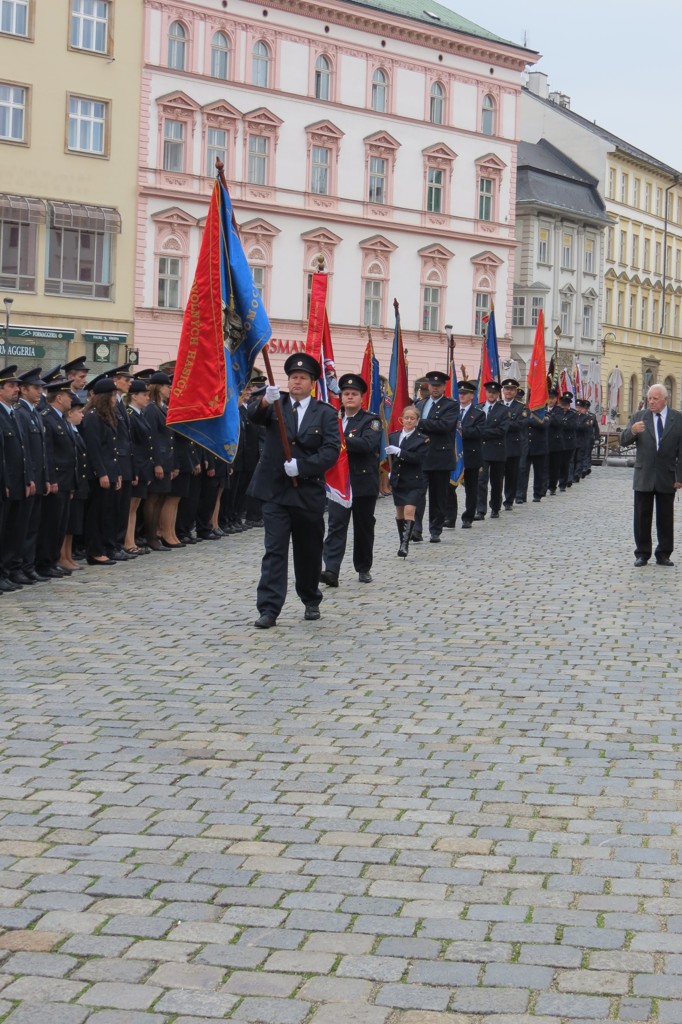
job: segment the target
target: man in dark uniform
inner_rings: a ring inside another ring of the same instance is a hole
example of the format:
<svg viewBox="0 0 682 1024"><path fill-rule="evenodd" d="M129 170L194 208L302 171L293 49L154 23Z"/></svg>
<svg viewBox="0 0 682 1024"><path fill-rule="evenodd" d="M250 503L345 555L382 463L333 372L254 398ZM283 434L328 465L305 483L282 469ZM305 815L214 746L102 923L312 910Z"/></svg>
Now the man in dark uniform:
<svg viewBox="0 0 682 1024"><path fill-rule="evenodd" d="M486 418L484 412L475 406L473 400L476 389L476 381L462 380L458 384L460 407L458 429L461 433L463 443L465 508L461 516L462 528L469 529L476 514L479 473L483 463L482 448L482 433Z"/></svg>
<svg viewBox="0 0 682 1024"><path fill-rule="evenodd" d="M580 399L575 402L578 415L579 445L576 451L576 457L574 471L574 482L578 482L586 477L591 471L591 457L594 443L599 440L599 429L596 416L589 411L591 403L585 399Z"/></svg>
<svg viewBox="0 0 682 1024"><path fill-rule="evenodd" d="M73 434L66 417L71 407L72 397L71 382L65 378L54 381L46 386L48 406L42 415L45 428L46 452L52 478L50 492L43 501L36 556L36 572L41 578L58 579L72 574L70 570L58 566L62 545L67 531L69 514L69 504L77 483L77 451Z"/></svg>
<svg viewBox="0 0 682 1024"><path fill-rule="evenodd" d="M530 409L527 421L527 429L522 432L522 445L517 482L515 500L516 505L526 503L529 478L531 464L529 458L530 432ZM528 408L525 399L525 393L523 389L519 388L517 392L516 399Z"/></svg>
<svg viewBox="0 0 682 1024"><path fill-rule="evenodd" d="M564 392L559 400L563 412L564 430L563 438L564 442L564 449L562 456L559 480L559 490L564 492L573 485L573 467L577 444L578 415L572 407L573 395L569 392Z"/></svg>
<svg viewBox="0 0 682 1024"><path fill-rule="evenodd" d="M43 374L41 370L41 376L43 391L42 395L35 410L41 415L48 406L45 388L48 384L53 382L63 376L61 365L57 365Z"/></svg>
<svg viewBox="0 0 682 1024"><path fill-rule="evenodd" d="M479 407L485 413L486 419L482 429L482 447L483 465L479 475L477 509L474 519L478 521L485 519L488 500L488 483L490 487L490 500L491 518L499 518L502 499L506 457L506 448L505 439L509 417L508 410L500 400L501 386L495 381L484 382L484 389L486 393L486 401Z"/></svg>
<svg viewBox="0 0 682 1024"><path fill-rule="evenodd" d="M548 392L548 407L546 417L548 421L548 487L550 496L554 496L558 485L564 448L564 416L562 408L558 402L558 388L551 388Z"/></svg>
<svg viewBox="0 0 682 1024"><path fill-rule="evenodd" d="M528 461L533 470L533 501L537 503L546 495L547 489L549 446L549 430L550 424L548 414L540 415L535 411L529 411L529 448ZM526 481L526 490L529 478L528 474Z"/></svg>
<svg viewBox="0 0 682 1024"><path fill-rule="evenodd" d="M265 548L257 594L259 617L255 623L257 628L270 628L275 625L286 597L287 588L289 541L293 544L294 569L297 593L305 607L305 619L319 620L322 594L319 589L324 533L325 472L337 462L341 447L337 413L332 407L311 397L312 388L321 375L321 368L317 360L305 353L296 353L287 358L283 368L289 379L289 394L281 398L281 413L292 456L287 460L274 407L279 398L279 387L267 386L264 398L256 398L249 404L247 413L251 421L265 425L266 433L262 455L249 487L249 494L263 501L264 536Z"/></svg>
<svg viewBox="0 0 682 1024"><path fill-rule="evenodd" d="M517 400L519 386L518 381L512 378L508 378L501 382L502 400L508 411L508 422L505 442L504 505L505 511L511 511L515 502L520 463L523 450L527 445L527 431L528 411L523 403Z"/></svg>
<svg viewBox="0 0 682 1024"><path fill-rule="evenodd" d="M80 356L63 365L62 372L69 382L71 390L83 403L87 402L89 396L88 391L85 386L88 374L91 370L85 364L86 360L86 356Z"/></svg>
<svg viewBox="0 0 682 1024"><path fill-rule="evenodd" d="M112 378L116 389L117 397L115 408L117 427L117 444L119 468L121 479L121 486L116 493L116 546L112 550L104 552L113 560L122 561L134 559L137 555L124 550L123 544L128 526L129 513L133 486L138 482L134 473L130 421L122 398L129 390L133 379L129 363L106 373L108 377Z"/></svg>
<svg viewBox="0 0 682 1024"><path fill-rule="evenodd" d="M323 551L324 569L320 580L331 587L338 587L339 574L345 552L348 528L352 515L354 536L353 551L353 563L360 582L370 583L373 560L375 509L379 487L379 456L381 437L381 422L376 416L362 409L363 396L368 390L366 382L357 374L344 374L338 379L344 413L342 422L349 465L352 500L352 505L348 509L333 499L328 502L328 529Z"/></svg>
<svg viewBox="0 0 682 1024"><path fill-rule="evenodd" d="M24 542L28 516L28 503L35 491L32 468L27 440L22 426L16 416L14 408L19 392L19 379L16 375L16 365L0 369L0 431L3 435L5 499L2 510L2 528L0 534L0 591L19 590L25 583L32 584L33 580L25 579L21 572Z"/></svg>
<svg viewBox="0 0 682 1024"><path fill-rule="evenodd" d="M443 371L430 371L424 376L428 383L429 397L416 403L420 413L419 432L429 438L430 442L423 468L427 481L429 508L429 530L431 543L439 543L446 516L447 497L451 471L455 468L455 440L459 411L459 403L443 395L450 376ZM426 495L417 508L412 541L420 540L422 536L422 524L426 503Z"/></svg>
<svg viewBox="0 0 682 1024"><path fill-rule="evenodd" d="M26 531L24 540L20 583L40 582L35 565L37 544L43 499L50 493L51 483L51 474L47 459L44 420L37 410L42 394L44 383L40 376L41 368L37 367L19 374L20 388L20 395L15 411L16 419L22 426L28 447L36 493L27 499Z"/></svg>

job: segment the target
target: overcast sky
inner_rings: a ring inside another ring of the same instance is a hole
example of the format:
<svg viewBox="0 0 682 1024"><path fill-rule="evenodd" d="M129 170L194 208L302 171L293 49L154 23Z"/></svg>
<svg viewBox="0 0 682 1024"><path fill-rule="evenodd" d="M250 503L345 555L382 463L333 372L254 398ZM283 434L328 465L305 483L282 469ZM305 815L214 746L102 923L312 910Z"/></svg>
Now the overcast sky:
<svg viewBox="0 0 682 1024"><path fill-rule="evenodd" d="M573 110L674 167L682 171L682 131L680 125L679 107L682 28L682 0L579 0L563 4L551 0L439 0L454 11L506 39L525 44L543 55L535 68L548 74L550 89L569 94Z"/></svg>

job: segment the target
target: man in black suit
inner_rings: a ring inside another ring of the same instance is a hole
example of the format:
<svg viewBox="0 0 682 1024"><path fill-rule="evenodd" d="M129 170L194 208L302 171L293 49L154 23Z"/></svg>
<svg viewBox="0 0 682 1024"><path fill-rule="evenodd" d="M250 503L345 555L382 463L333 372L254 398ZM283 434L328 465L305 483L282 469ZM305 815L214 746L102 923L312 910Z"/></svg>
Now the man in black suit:
<svg viewBox="0 0 682 1024"><path fill-rule="evenodd" d="M548 424L548 475L547 482L550 496L555 496L560 476L564 449L564 413L558 402L559 394L557 387L548 390L548 403L546 417Z"/></svg>
<svg viewBox="0 0 682 1024"><path fill-rule="evenodd" d="M286 597L288 577L288 548L292 540L296 591L305 607L306 620L319 620L322 594L319 588L324 535L325 472L336 463L341 449L341 443L337 412L334 408L311 397L313 386L322 374L318 361L306 353L297 353L288 357L283 366L289 380L289 394L281 397L281 408L286 435L291 449L291 458L286 457L274 406L280 399L279 387L268 386L263 397L255 398L248 406L247 414L252 422L265 425L266 430L264 448L249 488L248 494L263 501L264 538L265 548L257 594L258 617L254 626L265 629L275 626Z"/></svg>
<svg viewBox="0 0 682 1024"><path fill-rule="evenodd" d="M621 435L621 446L636 444L636 458L633 478L634 510L635 567L646 566L652 554L652 538L651 533L654 503L656 507L656 526L658 542L654 553L657 565L672 566L671 556L674 545L674 500L676 491L682 487L682 413L668 408L668 391L662 384L656 384L649 388L647 395L647 409L635 412Z"/></svg>
<svg viewBox="0 0 682 1024"><path fill-rule="evenodd" d="M444 394L449 375L441 371L429 371L425 376L429 391L429 397L416 403L420 413L419 432L428 437L430 442L423 468L427 481L429 508L430 543L439 543L447 512L447 498L451 472L455 467L455 440L459 411L458 403ZM415 525L412 540L420 540L422 536L422 523L426 502L425 496L417 508Z"/></svg>
<svg viewBox="0 0 682 1024"><path fill-rule="evenodd" d="M361 583L372 583L371 571L373 560L375 509L379 486L379 455L382 429L380 420L374 415L362 409L363 396L369 389L360 374L343 374L338 381L344 413L342 423L349 466L352 497L352 505L348 508L330 499L328 506L328 529L323 551L324 569L320 580L331 587L338 587L339 573L345 552L348 527L352 515L353 525L353 564Z"/></svg>
<svg viewBox="0 0 682 1024"><path fill-rule="evenodd" d="M559 399L559 403L563 412L563 442L564 448L561 459L559 481L559 491L564 492L573 485L574 466L577 444L578 415L572 407L574 396L569 392L564 392Z"/></svg>
<svg viewBox="0 0 682 1024"><path fill-rule="evenodd" d="M46 448L44 421L37 408L42 396L43 381L40 376L41 368L37 367L19 374L20 394L15 410L15 415L23 430L32 466L32 474L36 492L27 499L26 520L26 529L23 546L21 571L15 576L15 580L22 584L39 582L40 578L36 572L35 560L43 500L50 492L51 481Z"/></svg>
<svg viewBox="0 0 682 1024"><path fill-rule="evenodd" d="M506 511L511 511L515 501L521 458L524 448L527 450L527 436L528 410L517 398L519 387L518 381L513 378L507 378L501 382L502 400L508 411L508 423L505 441L504 506Z"/></svg>
<svg viewBox="0 0 682 1024"><path fill-rule="evenodd" d="M64 569L58 565L61 550L68 525L70 501L77 484L77 452L73 432L66 418L72 399L70 381L63 377L48 384L46 388L48 405L42 415L44 423L47 459L51 469L50 494L44 497L36 554L36 572L41 578L58 579L71 574L71 570Z"/></svg>
<svg viewBox="0 0 682 1024"><path fill-rule="evenodd" d="M479 407L485 413L486 419L482 429L482 446L483 466L479 474L476 521L484 520L486 514L488 497L488 484L490 484L490 500L491 518L499 518L501 507L506 458L506 435L509 417L508 410L500 400L501 387L499 383L491 380L484 383L484 389L486 393L486 401Z"/></svg>
<svg viewBox="0 0 682 1024"><path fill-rule="evenodd" d="M463 443L465 508L461 516L462 528L469 529L475 517L476 511L479 473L483 464L482 447L482 431L486 420L485 413L474 405L473 399L476 389L476 381L462 380L458 384L460 407L458 429L461 433Z"/></svg>
<svg viewBox="0 0 682 1024"><path fill-rule="evenodd" d="M123 400L123 395L128 393L133 379L130 364L126 364L109 372L108 376L112 377L117 393L115 411L117 423L117 443L119 466L121 478L121 487L116 493L116 518L117 526L115 547L106 552L112 560L123 561L137 557L134 553L126 552L123 545L127 530L133 487L138 483L134 471L130 422Z"/></svg>
<svg viewBox="0 0 682 1024"><path fill-rule="evenodd" d="M28 516L28 503L35 491L29 449L22 425L17 418L14 408L19 392L19 379L16 375L16 365L0 369L0 431L3 436L4 464L4 486L5 490L0 529L0 592L21 589L25 582L32 584L33 580L23 580L21 572L24 541Z"/></svg>

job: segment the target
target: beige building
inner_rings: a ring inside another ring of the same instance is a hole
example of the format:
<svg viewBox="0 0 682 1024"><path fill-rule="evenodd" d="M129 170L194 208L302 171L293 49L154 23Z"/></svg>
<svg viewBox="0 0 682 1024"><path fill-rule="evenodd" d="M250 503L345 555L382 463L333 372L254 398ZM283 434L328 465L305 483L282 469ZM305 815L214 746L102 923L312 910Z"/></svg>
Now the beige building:
<svg viewBox="0 0 682 1024"><path fill-rule="evenodd" d="M9 333L4 319L0 320L0 365L17 363L22 369L40 363L45 369L85 353L91 366L103 370L124 361L133 344L137 153L142 22L142 3L129 0L2 0L0 23L0 295L9 314Z"/></svg>

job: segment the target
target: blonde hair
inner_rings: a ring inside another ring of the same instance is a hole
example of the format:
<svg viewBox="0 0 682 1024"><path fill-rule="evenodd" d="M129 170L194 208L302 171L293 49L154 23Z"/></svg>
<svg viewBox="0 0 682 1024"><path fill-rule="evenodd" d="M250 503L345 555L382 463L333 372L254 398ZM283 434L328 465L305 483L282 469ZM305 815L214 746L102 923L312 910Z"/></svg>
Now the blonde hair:
<svg viewBox="0 0 682 1024"><path fill-rule="evenodd" d="M415 404L411 403L404 407L400 416L404 416L407 411L412 411L416 416L418 422L421 417L420 411Z"/></svg>

